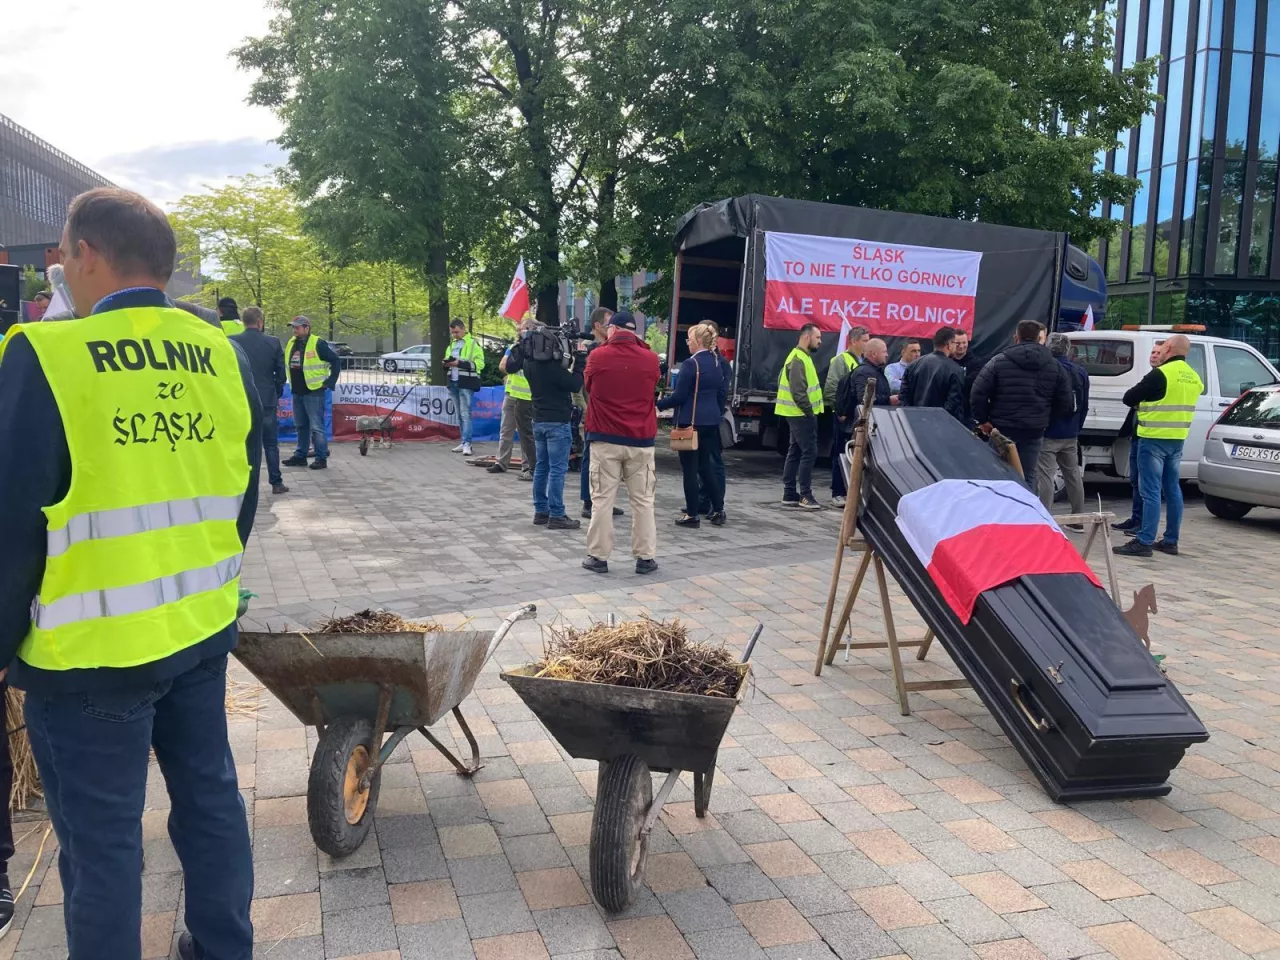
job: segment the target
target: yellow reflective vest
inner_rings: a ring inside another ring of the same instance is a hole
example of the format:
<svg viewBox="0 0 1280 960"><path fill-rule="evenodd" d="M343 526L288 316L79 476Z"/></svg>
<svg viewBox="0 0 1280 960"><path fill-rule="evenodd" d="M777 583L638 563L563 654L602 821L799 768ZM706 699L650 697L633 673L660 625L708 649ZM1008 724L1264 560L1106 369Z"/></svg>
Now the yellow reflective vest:
<svg viewBox="0 0 1280 960"><path fill-rule="evenodd" d="M824 411L823 394L812 358L808 353L797 347L791 351L783 365L779 380L775 409L776 415L786 417L798 417L806 415L794 401L789 381L788 370L794 360L799 359L805 368L808 398L815 414L820 414Z"/></svg>
<svg viewBox="0 0 1280 960"><path fill-rule="evenodd" d="M250 429L250 410L234 346L210 325L183 311L167 307L140 307L112 311L73 321L15 326L0 348L0 353L20 335L30 341L55 398L68 444L72 474L66 498L45 508L47 531L46 562L29 629L17 652L22 661L41 670L131 667L164 659L219 632L236 618L242 550L236 524L250 472L244 444Z"/></svg>
<svg viewBox="0 0 1280 960"><path fill-rule="evenodd" d="M228 336L233 336L245 332L245 327L242 321L238 320L221 320L220 322L223 332Z"/></svg>
<svg viewBox="0 0 1280 960"><path fill-rule="evenodd" d="M317 347L318 339L309 335L304 344L302 355L302 371L304 383L310 391L318 391L323 387L331 372L330 365L319 357ZM284 347L284 357L286 369L288 369L295 342L298 337L290 337Z"/></svg>
<svg viewBox="0 0 1280 960"><path fill-rule="evenodd" d="M1203 382L1193 368L1182 359L1169 360L1157 368L1165 376L1166 388L1164 397L1156 401L1144 401L1139 404L1137 415L1137 433L1140 438L1183 440L1187 438L1193 419L1197 401L1203 390Z"/></svg>
<svg viewBox="0 0 1280 960"><path fill-rule="evenodd" d="M531 389L527 379L522 370L506 374L504 384L506 393L516 399L532 401ZM510 358L511 348L508 348L505 353L506 358Z"/></svg>

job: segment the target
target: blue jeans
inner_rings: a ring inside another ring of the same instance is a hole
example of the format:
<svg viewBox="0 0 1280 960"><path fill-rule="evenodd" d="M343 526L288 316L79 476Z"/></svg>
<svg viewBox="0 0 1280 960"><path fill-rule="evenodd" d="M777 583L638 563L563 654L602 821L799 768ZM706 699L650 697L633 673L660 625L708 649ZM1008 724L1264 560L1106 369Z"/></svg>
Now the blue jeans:
<svg viewBox="0 0 1280 960"><path fill-rule="evenodd" d="M306 459L313 444L315 459L325 461L328 457L328 449L324 423L325 389L315 392L299 395L295 394L293 398L293 410L298 446L293 456L297 459Z"/></svg>
<svg viewBox="0 0 1280 960"><path fill-rule="evenodd" d="M1043 436L1027 440L1014 441L1014 445L1018 453L1024 477L1024 481L1033 494L1038 494L1037 473L1037 466L1041 449L1043 444Z"/></svg>
<svg viewBox="0 0 1280 960"><path fill-rule="evenodd" d="M277 411L274 407L264 413L262 427L262 445L265 456L268 472L268 480L273 485L282 483L283 479L280 470L279 455Z"/></svg>
<svg viewBox="0 0 1280 960"><path fill-rule="evenodd" d="M1143 500L1142 523L1136 538L1148 546L1156 541L1161 513L1160 508L1162 492L1166 504L1167 514L1164 539L1173 545L1178 542L1183 509L1183 498L1179 482L1179 473L1185 441L1145 437L1141 441L1139 459L1139 483Z"/></svg>
<svg viewBox="0 0 1280 960"><path fill-rule="evenodd" d="M563 497L565 476L567 472L571 443L571 431L568 422L534 422L535 462L533 477L533 497L535 514L546 514L552 517L562 517L566 515Z"/></svg>
<svg viewBox="0 0 1280 960"><path fill-rule="evenodd" d="M227 656L213 657L174 679L144 686L101 692L43 695L28 691L24 708L25 721L59 846L59 870L64 893L64 915L70 955L78 960L137 960L141 955L143 815L150 751L153 747L172 802L167 829L183 869L186 893L185 923L207 960L250 960L254 948L249 906L253 890L253 866L247 822L227 732L225 701Z"/></svg>
<svg viewBox="0 0 1280 960"><path fill-rule="evenodd" d="M455 380L448 383L448 390L458 412L462 443L472 443L472 403L476 391L461 389Z"/></svg>
<svg viewBox="0 0 1280 960"><path fill-rule="evenodd" d="M1131 486L1132 499L1131 512L1131 518L1136 526L1140 527L1143 514L1143 502L1141 489L1139 483L1140 470L1139 465L1139 454L1140 440L1136 435L1131 438L1129 457L1129 479Z"/></svg>

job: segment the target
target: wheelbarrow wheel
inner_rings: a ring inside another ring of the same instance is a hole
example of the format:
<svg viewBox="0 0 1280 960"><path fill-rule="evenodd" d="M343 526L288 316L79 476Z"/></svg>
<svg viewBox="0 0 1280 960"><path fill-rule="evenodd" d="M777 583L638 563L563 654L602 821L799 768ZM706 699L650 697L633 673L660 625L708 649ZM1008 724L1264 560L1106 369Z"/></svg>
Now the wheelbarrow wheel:
<svg viewBox="0 0 1280 960"><path fill-rule="evenodd" d="M590 875L593 893L598 903L607 911L618 913L626 909L643 883L648 849L648 836L641 833L652 799L652 783L649 768L635 755L629 754L600 765L590 844Z"/></svg>
<svg viewBox="0 0 1280 960"><path fill-rule="evenodd" d="M359 451L361 456L367 456L369 445L369 436L363 436L359 443Z"/></svg>
<svg viewBox="0 0 1280 960"><path fill-rule="evenodd" d="M335 858L347 857L361 846L373 822L380 786L381 768L368 777L369 768L377 761L377 752L373 745L373 724L365 718L340 717L327 726L315 752L309 774L307 811L311 833L317 848Z"/></svg>

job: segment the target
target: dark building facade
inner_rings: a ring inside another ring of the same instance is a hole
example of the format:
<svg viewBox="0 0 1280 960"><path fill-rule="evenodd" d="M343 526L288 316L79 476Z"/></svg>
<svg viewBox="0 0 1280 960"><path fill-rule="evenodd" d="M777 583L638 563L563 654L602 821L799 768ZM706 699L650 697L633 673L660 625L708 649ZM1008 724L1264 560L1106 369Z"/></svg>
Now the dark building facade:
<svg viewBox="0 0 1280 960"><path fill-rule="evenodd" d="M52 146L7 117L0 115L0 247L36 245L56 245L60 237L70 201L81 192L99 186L110 185L106 179Z"/></svg>
<svg viewBox="0 0 1280 960"><path fill-rule="evenodd" d="M1124 323L1198 323L1211 333L1249 341L1273 360L1280 356L1280 244L1275 243L1280 212L1276 202L1280 115L1280 0L1113 0L1107 5L1116 18L1116 58L1125 68L1140 59L1159 57L1158 91L1163 100L1141 125L1121 137L1121 146L1105 155L1106 169L1140 179L1141 185L1131 204L1104 208L1103 214L1123 223L1117 235L1094 250L1106 271L1109 292L1108 327Z"/></svg>

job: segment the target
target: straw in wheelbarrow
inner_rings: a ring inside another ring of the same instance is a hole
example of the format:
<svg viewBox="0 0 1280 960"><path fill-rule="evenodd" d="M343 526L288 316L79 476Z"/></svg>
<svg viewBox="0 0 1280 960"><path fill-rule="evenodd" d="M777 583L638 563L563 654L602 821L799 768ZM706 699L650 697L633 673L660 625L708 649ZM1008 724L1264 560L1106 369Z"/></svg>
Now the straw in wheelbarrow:
<svg viewBox="0 0 1280 960"><path fill-rule="evenodd" d="M735 696L743 677L734 657L726 648L691 641L683 624L676 620L668 622L644 618L612 626L600 622L582 632L571 627L551 630L551 638L545 647L543 660L536 665L534 676L729 698Z"/></svg>
<svg viewBox="0 0 1280 960"><path fill-rule="evenodd" d="M321 620L311 632L323 634L341 633L346 634L421 633L445 631L444 627L433 622L409 620L389 611L366 609L357 613L343 617L332 617Z"/></svg>

